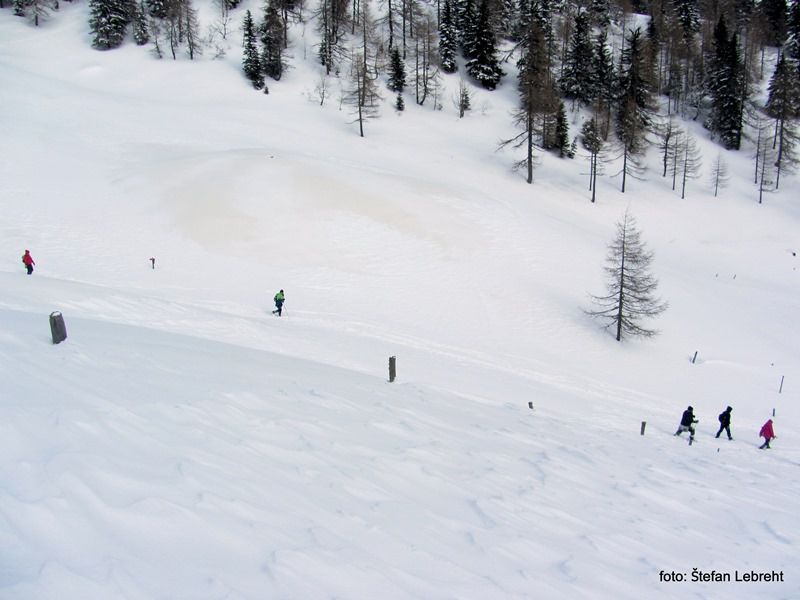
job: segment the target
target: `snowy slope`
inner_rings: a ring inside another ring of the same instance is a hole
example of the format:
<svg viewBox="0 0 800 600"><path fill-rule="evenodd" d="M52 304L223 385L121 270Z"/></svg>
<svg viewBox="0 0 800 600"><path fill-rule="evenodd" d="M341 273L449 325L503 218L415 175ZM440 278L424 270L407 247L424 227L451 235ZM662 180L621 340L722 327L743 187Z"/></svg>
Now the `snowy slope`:
<svg viewBox="0 0 800 600"><path fill-rule="evenodd" d="M236 42L223 60L156 61L132 45L101 54L87 44L85 5L66 6L39 30L0 13L0 82L0 153L0 249L0 598L485 598L800 597L795 506L800 484L798 330L798 182L792 177L758 206L747 152L729 156L735 180L718 199L699 181L683 201L655 171L622 195L614 178L601 181L598 205L591 205L577 165L546 156L531 187L509 170L514 153L495 152L497 140L508 135L514 85L477 94L476 110L460 121L450 105L437 112L412 106L400 117L387 106L362 140L334 99L321 108L312 96L317 69L310 39L294 30L293 70L265 96L249 90L239 74ZM583 314L590 293L602 292L605 248L625 207L633 212L656 256L654 269L671 309L655 323L664 332L652 340L618 343ZM783 583L661 583L660 570L690 574L695 567L707 572L784 571ZM701 419L696 445L670 435L688 402ZM58 347L50 345L47 314L63 311L70 338ZM735 442L714 440L716 414L732 404ZM777 439L771 452L758 452L757 431L775 408ZM280 287L287 291L287 317L270 317L271 296ZM34 277L25 277L18 258L29 247L38 263ZM389 355L398 356L398 382L385 382ZM706 164L717 151L706 143Z"/></svg>

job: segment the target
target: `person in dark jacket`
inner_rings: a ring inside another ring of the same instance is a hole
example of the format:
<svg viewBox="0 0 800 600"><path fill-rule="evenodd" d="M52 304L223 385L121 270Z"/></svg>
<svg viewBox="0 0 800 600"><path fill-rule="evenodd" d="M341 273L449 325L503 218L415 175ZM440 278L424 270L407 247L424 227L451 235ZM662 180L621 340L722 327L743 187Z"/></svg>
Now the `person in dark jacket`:
<svg viewBox="0 0 800 600"><path fill-rule="evenodd" d="M282 312L282 307L284 303L285 299L284 291L282 289L275 295L274 299L276 310L272 311L272 313L281 316Z"/></svg>
<svg viewBox="0 0 800 600"><path fill-rule="evenodd" d="M773 424L772 419L768 419L761 429L759 435L765 438L765 442L760 447L760 449L770 449L770 444L769 446L770 441L776 437L774 433Z"/></svg>
<svg viewBox="0 0 800 600"><path fill-rule="evenodd" d="M732 440L732 436L730 430L730 423L731 417L732 407L728 406L725 411L720 414L718 418L720 423L720 427L715 437L719 438L723 430L726 432L729 440Z"/></svg>
<svg viewBox="0 0 800 600"><path fill-rule="evenodd" d="M27 274L30 275L33 273L35 263L30 253L26 248L24 255L22 257L22 261L25 266L27 270Z"/></svg>
<svg viewBox="0 0 800 600"><path fill-rule="evenodd" d="M687 410L683 412L683 413L679 427L675 434L677 436L687 430L690 434L690 439L694 439L695 431L693 424L698 422L693 413L693 406L688 406Z"/></svg>

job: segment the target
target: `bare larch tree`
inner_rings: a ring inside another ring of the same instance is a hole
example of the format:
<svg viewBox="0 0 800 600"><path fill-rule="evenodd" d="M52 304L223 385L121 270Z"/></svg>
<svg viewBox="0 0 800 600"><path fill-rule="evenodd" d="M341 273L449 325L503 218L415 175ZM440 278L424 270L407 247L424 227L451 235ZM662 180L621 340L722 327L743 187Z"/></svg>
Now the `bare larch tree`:
<svg viewBox="0 0 800 600"><path fill-rule="evenodd" d="M658 330L648 329L639 324L642 318L655 317L667 308L668 304L653 295L659 282L650 274L649 269L653 256L646 248L642 240L634 218L626 211L622 220L617 223L617 235L608 248L607 265L605 269L608 276L608 293L603 296L592 296L594 303L598 305L599 309L586 311L590 315L607 322L607 327L615 326L616 332L616 340L620 341L624 333L628 335L649 337L656 334Z"/></svg>

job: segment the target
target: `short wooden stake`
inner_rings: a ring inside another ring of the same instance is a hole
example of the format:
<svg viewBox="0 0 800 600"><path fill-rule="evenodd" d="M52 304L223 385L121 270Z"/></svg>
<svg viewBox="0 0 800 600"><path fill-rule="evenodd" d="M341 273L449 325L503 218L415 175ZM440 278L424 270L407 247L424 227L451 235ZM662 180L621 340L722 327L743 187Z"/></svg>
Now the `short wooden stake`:
<svg viewBox="0 0 800 600"><path fill-rule="evenodd" d="M698 353L698 351L696 351L692 359L692 364L696 364L695 363Z"/></svg>
<svg viewBox="0 0 800 600"><path fill-rule="evenodd" d="M644 436L643 435L645 434L646 422L647 421L643 421L641 422L641 426L640 435Z"/></svg>
<svg viewBox="0 0 800 600"><path fill-rule="evenodd" d="M782 389L784 381L784 377L786 376L782 376L781 379L781 381L779 389L779 394L782 393Z"/></svg>
<svg viewBox="0 0 800 600"><path fill-rule="evenodd" d="M394 382L396 375L396 356L389 356L389 381Z"/></svg>
<svg viewBox="0 0 800 600"><path fill-rule="evenodd" d="M533 409L533 403L529 401L528 404L529 408L532 409Z"/></svg>
<svg viewBox="0 0 800 600"><path fill-rule="evenodd" d="M776 412L774 407L772 411L772 416L774 417L776 416Z"/></svg>

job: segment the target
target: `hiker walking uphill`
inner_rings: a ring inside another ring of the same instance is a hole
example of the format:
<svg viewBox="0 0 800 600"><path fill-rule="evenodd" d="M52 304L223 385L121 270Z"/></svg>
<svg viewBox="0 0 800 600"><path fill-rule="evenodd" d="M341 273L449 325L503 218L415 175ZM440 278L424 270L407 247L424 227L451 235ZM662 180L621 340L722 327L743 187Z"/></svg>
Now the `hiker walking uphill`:
<svg viewBox="0 0 800 600"><path fill-rule="evenodd" d="M674 435L678 436L686 430L690 433L690 441L694 439L695 431L693 424L698 422L693 413L693 406L688 406L687 410L683 412L680 425L678 429Z"/></svg>
<svg viewBox="0 0 800 600"><path fill-rule="evenodd" d="M730 430L730 423L731 417L732 407L728 406L725 411L720 414L718 418L720 423L720 427L715 437L719 438L723 430L726 432L729 440L732 440L732 436Z"/></svg>
<svg viewBox="0 0 800 600"><path fill-rule="evenodd" d="M284 303L285 299L284 291L282 289L275 295L274 299L276 310L272 310L272 314L276 314L281 317L282 311L282 307Z"/></svg>
<svg viewBox="0 0 800 600"><path fill-rule="evenodd" d="M765 442L760 446L760 449L770 449L770 441L776 437L774 433L773 427L773 423L772 419L768 419L761 429L759 435L760 436L765 438Z"/></svg>
<svg viewBox="0 0 800 600"><path fill-rule="evenodd" d="M26 248L24 255L22 257L22 262L25 266L27 270L27 274L30 275L33 273L35 263L30 253Z"/></svg>

